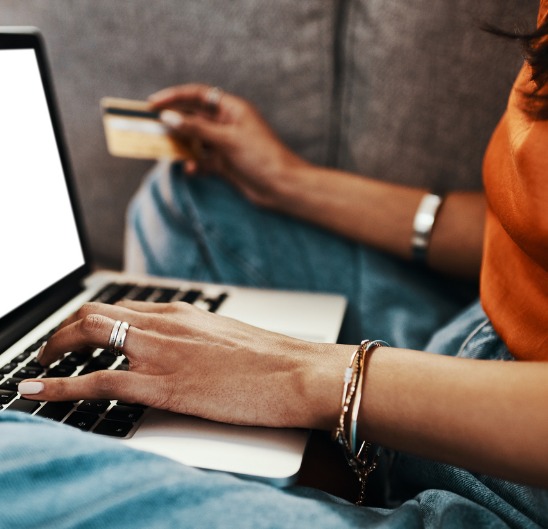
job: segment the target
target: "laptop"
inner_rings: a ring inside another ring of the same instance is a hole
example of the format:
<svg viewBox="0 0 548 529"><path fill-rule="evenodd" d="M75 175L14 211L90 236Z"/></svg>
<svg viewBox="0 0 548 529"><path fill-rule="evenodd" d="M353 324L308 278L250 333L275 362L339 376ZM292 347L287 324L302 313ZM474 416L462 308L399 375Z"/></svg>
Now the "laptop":
<svg viewBox="0 0 548 529"><path fill-rule="evenodd" d="M128 369L127 361L106 350L96 350L91 356L71 353L45 370L36 361L37 350L63 320L89 299L112 304L122 298L163 302L182 301L274 331L316 342L336 342L346 307L346 300L340 296L328 294L255 289L125 274L120 272L94 271L87 246L66 148L64 143L45 54L43 39L36 28L0 28L0 201L0 240L2 255L0 262L0 411L13 410L48 418L99 435L106 435L141 450L150 451L199 468L223 471L283 486L293 483L299 471L308 436L307 431L233 426L148 408L138 404L113 401L43 402L38 403L20 398L16 387L20 379L53 376L77 376L101 369Z"/></svg>

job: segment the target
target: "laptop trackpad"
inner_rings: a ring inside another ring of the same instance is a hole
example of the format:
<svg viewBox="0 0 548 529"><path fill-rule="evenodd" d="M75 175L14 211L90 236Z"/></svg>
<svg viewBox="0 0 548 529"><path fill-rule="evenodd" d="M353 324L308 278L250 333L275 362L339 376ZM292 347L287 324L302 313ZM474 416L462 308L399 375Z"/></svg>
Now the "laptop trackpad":
<svg viewBox="0 0 548 529"><path fill-rule="evenodd" d="M155 453L193 467L223 471L268 482L277 486L287 486L294 482L301 465L303 454L308 437L308 431L293 429L280 429L229 425L159 410L148 409L145 419L133 437L124 441L134 448Z"/></svg>

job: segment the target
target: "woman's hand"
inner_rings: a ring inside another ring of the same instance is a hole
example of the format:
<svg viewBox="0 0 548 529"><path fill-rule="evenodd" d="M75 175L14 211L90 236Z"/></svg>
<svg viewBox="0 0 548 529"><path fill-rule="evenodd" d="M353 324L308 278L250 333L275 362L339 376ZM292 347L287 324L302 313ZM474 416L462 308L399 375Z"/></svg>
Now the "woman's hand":
<svg viewBox="0 0 548 529"><path fill-rule="evenodd" d="M342 384L346 366L355 346L309 343L269 332L180 303L161 304L126 301L118 305L87 304L64 324L49 340L38 360L47 366L68 351L96 347L106 347L116 319L131 323L123 349L129 363L129 371L101 371L77 377L35 379L21 382L18 389L27 399L61 401L88 399L119 399L229 423L264 426L333 429L339 417ZM548 433L545 404L548 398L548 362L501 362L476 360L383 347L369 353L358 419L358 434L360 438L402 451L464 467L470 470L542 487L548 487L548 460L545 456Z"/></svg>
<svg viewBox="0 0 548 529"><path fill-rule="evenodd" d="M227 179L251 201L264 207L274 207L279 193L284 186L290 183L291 175L296 167L309 165L283 144L253 106L243 99L206 85L190 84L165 89L151 96L149 100L156 109L161 110L161 118L170 128L175 137L200 140L203 146L201 159L185 164L186 171L192 173L198 170L217 173Z"/></svg>
<svg viewBox="0 0 548 529"><path fill-rule="evenodd" d="M161 110L164 121L170 123L174 135L184 138L197 138L204 146L204 157L196 163L185 164L186 170L192 172L201 169L218 173L230 182L255 204L301 219L362 244L369 245L405 259L412 259L411 241L417 209L427 190L399 185L335 169L318 167L299 158L284 146L254 108L248 102L235 96L204 85L183 85L158 92L149 99L154 107ZM452 192L447 194L433 230L428 253L428 264L438 271L461 277L477 279L481 263L485 209L485 201L482 192Z"/></svg>
<svg viewBox="0 0 548 529"><path fill-rule="evenodd" d="M129 371L105 370L77 377L34 379L34 383L43 384L43 389L36 394L25 394L26 398L57 401L81 399L118 399L229 423L285 427L333 427L336 421L343 374L347 355L327 354L328 348L336 346L305 342L259 329L231 319L212 314L182 302L162 304L125 301L115 306L91 303L85 305L62 325L39 354L39 362L46 367L69 351L92 347L106 348L116 319L130 323L123 349L129 363ZM24 384L19 390L24 393Z"/></svg>

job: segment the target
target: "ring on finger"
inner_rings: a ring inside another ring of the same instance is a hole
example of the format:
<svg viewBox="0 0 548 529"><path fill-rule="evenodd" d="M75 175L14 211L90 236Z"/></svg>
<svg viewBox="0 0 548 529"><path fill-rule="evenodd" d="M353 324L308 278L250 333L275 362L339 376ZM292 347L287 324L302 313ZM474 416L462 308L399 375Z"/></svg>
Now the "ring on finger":
<svg viewBox="0 0 548 529"><path fill-rule="evenodd" d="M221 100L224 93L222 89L216 86L209 88L205 94L205 98L207 105L213 108L217 108Z"/></svg>
<svg viewBox="0 0 548 529"><path fill-rule="evenodd" d="M123 354L124 346L127 335L130 325L128 322L117 320L114 325L110 336L109 343L109 350L116 355L119 356Z"/></svg>
<svg viewBox="0 0 548 529"><path fill-rule="evenodd" d="M121 320L116 320L112 329L109 339L108 343L108 347L109 349L113 349L116 339L118 333L122 322Z"/></svg>

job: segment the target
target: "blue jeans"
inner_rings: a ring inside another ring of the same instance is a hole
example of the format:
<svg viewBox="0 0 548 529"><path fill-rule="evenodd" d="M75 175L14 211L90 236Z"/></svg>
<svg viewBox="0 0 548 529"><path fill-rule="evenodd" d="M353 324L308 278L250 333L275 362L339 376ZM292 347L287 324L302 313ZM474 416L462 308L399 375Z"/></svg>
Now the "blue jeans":
<svg viewBox="0 0 548 529"><path fill-rule="evenodd" d="M38 528L42 529L95 528L137 529L162 528L268 528L301 529L311 527L318 529L347 528L433 529L490 528L548 528L548 492L469 472L461 469L404 454L386 454L390 465L385 483L369 485L385 487L392 503L399 506L391 508L357 507L347 502L313 489L295 487L283 490L228 475L189 468L158 456L133 450L116 441L15 412L4 412L0 417L0 529ZM427 349L438 353L496 360L512 360L511 356L490 325L477 303L434 337Z"/></svg>
<svg viewBox="0 0 548 529"><path fill-rule="evenodd" d="M359 343L365 336L382 338L395 346L419 349L424 347L430 336L456 314L478 294L472 286L456 281L452 282L422 267L413 265L376 250L349 240L307 223L254 206L229 185L214 177L185 178L178 165L159 165L149 175L132 201L129 211L126 252L128 270L143 271L156 275L259 287L332 292L344 295L349 302L340 341L344 343ZM367 222L367 209L374 204L357 204L355 208L356 222Z"/></svg>

